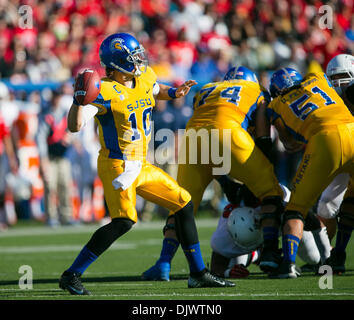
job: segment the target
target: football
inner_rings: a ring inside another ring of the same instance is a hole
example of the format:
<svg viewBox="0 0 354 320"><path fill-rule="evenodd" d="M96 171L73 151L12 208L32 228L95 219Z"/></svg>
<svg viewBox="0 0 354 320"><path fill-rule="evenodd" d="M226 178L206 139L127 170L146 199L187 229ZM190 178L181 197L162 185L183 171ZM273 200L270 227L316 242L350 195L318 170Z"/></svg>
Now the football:
<svg viewBox="0 0 354 320"><path fill-rule="evenodd" d="M101 86L101 82L99 74L95 70L91 69L86 69L77 75L74 87L74 95L77 101L81 105L86 105L90 103L96 99L100 91Z"/></svg>

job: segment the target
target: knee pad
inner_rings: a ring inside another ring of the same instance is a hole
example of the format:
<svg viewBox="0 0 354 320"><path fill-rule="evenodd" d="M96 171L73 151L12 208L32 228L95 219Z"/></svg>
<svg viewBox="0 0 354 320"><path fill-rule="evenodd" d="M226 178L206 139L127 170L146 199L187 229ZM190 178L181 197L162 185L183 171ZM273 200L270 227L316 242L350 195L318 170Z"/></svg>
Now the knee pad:
<svg viewBox="0 0 354 320"><path fill-rule="evenodd" d="M132 227L134 223L132 220L125 218L113 218L111 222L113 227L112 229L116 230L114 231L120 234L122 233L123 234L130 230Z"/></svg>
<svg viewBox="0 0 354 320"><path fill-rule="evenodd" d="M168 230L175 230L175 223L169 223L167 222L171 216L170 215L167 219L165 226L164 226L162 231L163 233L164 236L165 234Z"/></svg>
<svg viewBox="0 0 354 320"><path fill-rule="evenodd" d="M345 219L343 220L347 220L353 227L354 225L354 215L353 210L352 210L346 208L347 206L352 207L354 207L354 198L352 197L348 198L345 198L341 204L338 216L339 217L339 221Z"/></svg>
<svg viewBox="0 0 354 320"><path fill-rule="evenodd" d="M321 228L321 225L319 220L315 214L313 212L309 212L306 218L305 217L304 230L306 231L310 231L317 230Z"/></svg>
<svg viewBox="0 0 354 320"><path fill-rule="evenodd" d="M275 206L274 210L270 212L266 212L262 213L261 218L261 222L265 219L273 219L280 223L281 217L282 214L284 209L283 202L282 198L279 196L276 196L272 197L268 197L264 198L261 205L263 206L270 205Z"/></svg>
<svg viewBox="0 0 354 320"><path fill-rule="evenodd" d="M303 216L300 212L291 210L286 210L283 215L282 223L282 227L288 220L296 219L301 220L305 225L305 220Z"/></svg>

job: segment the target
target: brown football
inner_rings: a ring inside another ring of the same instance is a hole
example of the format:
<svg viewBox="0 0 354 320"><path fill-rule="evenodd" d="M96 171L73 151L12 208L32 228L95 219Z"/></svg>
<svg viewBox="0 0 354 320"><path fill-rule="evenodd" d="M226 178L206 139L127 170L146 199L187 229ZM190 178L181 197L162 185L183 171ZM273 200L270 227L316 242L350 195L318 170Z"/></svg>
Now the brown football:
<svg viewBox="0 0 354 320"><path fill-rule="evenodd" d="M86 69L77 75L74 87L74 95L76 99L80 105L86 105L90 103L96 99L100 92L101 86L101 82L99 74L95 70L91 69Z"/></svg>

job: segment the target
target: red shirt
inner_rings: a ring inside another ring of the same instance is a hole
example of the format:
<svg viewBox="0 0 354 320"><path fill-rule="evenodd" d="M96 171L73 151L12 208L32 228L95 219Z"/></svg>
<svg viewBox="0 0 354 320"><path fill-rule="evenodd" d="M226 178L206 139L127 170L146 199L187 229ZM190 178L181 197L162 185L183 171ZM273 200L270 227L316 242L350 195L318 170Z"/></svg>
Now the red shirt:
<svg viewBox="0 0 354 320"><path fill-rule="evenodd" d="M0 116L0 154L2 154L4 149L3 142L4 138L10 134L9 130L5 124L5 123L1 115Z"/></svg>

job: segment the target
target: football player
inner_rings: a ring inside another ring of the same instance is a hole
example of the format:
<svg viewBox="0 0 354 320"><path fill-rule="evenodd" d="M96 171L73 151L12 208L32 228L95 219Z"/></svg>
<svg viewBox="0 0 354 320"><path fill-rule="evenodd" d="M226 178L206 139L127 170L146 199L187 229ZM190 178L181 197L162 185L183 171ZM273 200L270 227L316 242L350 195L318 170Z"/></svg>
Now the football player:
<svg viewBox="0 0 354 320"><path fill-rule="evenodd" d="M242 199L236 204L230 204L226 206L223 213L220 218L216 229L212 236L211 241L212 254L211 259L210 270L217 275L227 278L243 278L249 275L247 268L251 263L258 264L263 240L259 226L260 214L259 201L254 196L253 199L249 196ZM313 212L309 212L306 219L303 236L301 240L298 253L301 259L306 262L308 266L313 266L312 271L318 271L315 267L324 263L326 256L323 256L323 251L330 252L330 244L328 239L319 243L317 235L319 230L321 230L320 223L318 219ZM289 201L290 195L289 189L281 185L284 195L283 200L285 205Z"/></svg>
<svg viewBox="0 0 354 320"><path fill-rule="evenodd" d="M90 118L94 117L99 129L101 147L98 158L98 174L103 184L105 198L112 221L98 229L81 251L73 263L60 277L59 287L75 295L86 295L90 293L82 286L81 275L112 243L128 231L138 221L135 206L137 194L150 201L169 209L175 215L177 235L189 264L190 272L188 287L230 287L236 285L232 282L226 281L211 274L205 267L202 257L193 212L193 206L190 194L166 173L146 161L147 148L151 135L151 115L156 99L167 100L185 96L196 82L192 80L187 81L176 89L162 84L158 84L155 74L148 64L144 48L132 35L125 33L116 33L105 38L101 44L99 53L101 62L106 69L107 76L101 80L101 88L98 97L89 105L81 106L75 98L68 114L68 129L77 133Z"/></svg>
<svg viewBox="0 0 354 320"><path fill-rule="evenodd" d="M272 75L270 83L270 91L273 99L267 107L259 110L274 124L285 147L289 152L299 150L305 142L306 146L303 157L292 183L291 197L283 215L282 242L283 260L278 270L272 276L278 278L296 278L299 274L295 264L298 247L303 233L304 221L310 208L336 175L343 173L349 173L351 177L339 214L348 224L354 222L354 175L354 147L352 142L354 137L354 125L353 117L343 101L338 95L324 73L309 74L305 79L295 70L291 68L282 68ZM346 223L346 231L353 230Z"/></svg>
<svg viewBox="0 0 354 320"><path fill-rule="evenodd" d="M224 77L224 81L211 83L204 86L194 97L194 113L187 125L185 137L191 132L207 132L210 138L212 130L217 130L220 150L228 143L224 139L224 132L230 131L230 169L227 174L231 177L244 183L256 197L262 200L262 229L264 237L264 247L260 263L262 270L267 271L276 269L280 261L280 255L278 247L278 238L280 218L283 209L282 204L282 191L275 176L272 165L265 155L269 153L271 142L269 130L257 130L255 142L247 131L250 125L257 125L255 117L256 111L259 106L266 103L269 94L258 82L255 73L243 66L231 68ZM211 143L206 138L193 148L187 148L189 140L183 139L182 152L195 152L194 157L200 163L179 163L177 178L178 183L190 193L194 206L194 212L197 212L204 191L214 177L220 180L220 176L214 174L213 169L218 166L209 163L205 164L201 158L205 157L211 159L210 154L204 155L201 145ZM176 238L174 215L169 217L163 231L164 237L160 257L156 263L142 274L142 278L148 280L169 280L170 264L179 244ZM186 158L191 159L191 154L187 154ZM228 181L227 176L221 179ZM264 136L263 132L269 134Z"/></svg>
<svg viewBox="0 0 354 320"><path fill-rule="evenodd" d="M211 238L210 243L212 250L210 269L214 274L227 278L243 278L249 275L247 268L251 263L258 263L260 256L260 250L263 240L259 225L259 211L251 207L232 204L228 204L224 209L223 213L220 218L216 229Z"/></svg>
<svg viewBox="0 0 354 320"><path fill-rule="evenodd" d="M326 73L330 81L334 88L341 97L352 114L354 113L354 56L346 54L341 54L334 57L328 64L326 69ZM336 217L345 194L350 177L348 173L343 173L336 176L329 186L323 192L319 201L317 213L327 227L330 240L335 236L337 225ZM345 249L349 240L352 231L353 223L350 223L345 216L338 216L338 234L335 247L331 252L331 257L327 260L326 264L331 265L334 273L341 273L345 272L345 264L346 256Z"/></svg>

